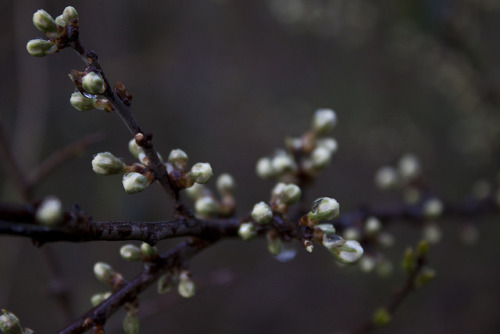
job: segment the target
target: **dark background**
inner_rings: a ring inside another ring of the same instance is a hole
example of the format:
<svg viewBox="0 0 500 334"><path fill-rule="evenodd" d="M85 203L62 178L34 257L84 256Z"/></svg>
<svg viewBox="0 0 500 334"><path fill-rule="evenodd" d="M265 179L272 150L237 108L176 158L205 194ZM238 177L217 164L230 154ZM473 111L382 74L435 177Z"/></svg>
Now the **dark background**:
<svg viewBox="0 0 500 334"><path fill-rule="evenodd" d="M335 196L345 213L364 203L386 203L398 200L395 194L380 193L373 185L373 174L380 165L393 164L404 153L413 152L421 158L425 175L436 192L448 200L458 200L470 192L472 183L481 179L493 181L498 170L500 122L499 106L500 4L496 0L424 1L315 0L96 1L0 1L0 74L1 122L18 158L27 171L50 152L91 132L102 131L107 137L58 170L34 193L37 200L51 194L62 198L65 208L77 203L96 219L153 221L169 218L171 205L158 186L133 196L124 194L119 177L94 176L89 165L94 153L108 150L132 163L126 147L131 137L116 115L98 111L78 112L68 104L73 87L66 73L85 68L76 54L69 50L43 59L30 57L25 50L27 40L43 36L31 24L32 13L42 7L55 17L69 4L76 7L80 15L82 44L98 53L103 67L110 81L122 80L134 97L132 108L143 128L154 133L156 147L165 157L172 148L185 149L192 162L210 162L216 174L229 171L237 180L238 211L245 215L257 201L267 200L272 183L258 179L254 173L256 160L281 146L286 135L298 135L309 127L312 114L319 107L335 108L340 122L333 135L341 143L338 154L309 194L311 202L316 196ZM300 248L296 260L281 264L267 254L263 240L251 242L225 241L197 256L191 263L194 281L201 286L197 297L184 301L174 294L158 297L152 288L142 299L142 312L152 314L142 324L144 333L164 332L175 333L328 333L351 328L369 317L375 308L387 302L394 287L402 284L399 262L404 249L420 240L421 231L402 222L389 229L396 237L396 245L385 254L394 261L395 274L386 280L353 268L340 268L324 249L308 254ZM435 281L412 295L397 312L392 324L382 331L389 333L491 333L500 331L498 218L476 220L481 236L473 248L459 241L463 221L440 221L444 239L431 250L431 265L439 273ZM64 325L61 314L47 295L50 277L42 252L25 239L0 238L0 306L16 313L25 325L41 333L55 332ZM105 260L131 278L139 271L138 264L125 263L118 255L119 243L59 244L49 245L60 261L71 291L74 317L89 308L90 295L107 289L93 277L92 266L96 261ZM16 201L20 199L2 169L2 200ZM120 332L121 315L109 320L109 333ZM162 251L177 241L169 241L159 244Z"/></svg>

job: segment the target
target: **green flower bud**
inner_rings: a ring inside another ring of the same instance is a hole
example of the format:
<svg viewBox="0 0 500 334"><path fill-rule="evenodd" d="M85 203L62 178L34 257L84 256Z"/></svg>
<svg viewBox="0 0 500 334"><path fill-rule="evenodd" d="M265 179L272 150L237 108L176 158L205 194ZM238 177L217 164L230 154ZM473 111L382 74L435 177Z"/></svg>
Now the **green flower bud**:
<svg viewBox="0 0 500 334"><path fill-rule="evenodd" d="M24 331L21 326L20 321L14 314L4 309L2 309L3 314L0 317L0 330L5 334L24 334Z"/></svg>
<svg viewBox="0 0 500 334"><path fill-rule="evenodd" d="M217 188L220 194L231 194L234 190L235 186L235 182L233 177L229 174L227 173L223 173L225 174L221 174L217 179L217 183L216 181Z"/></svg>
<svg viewBox="0 0 500 334"><path fill-rule="evenodd" d="M194 283L189 276L189 273L186 271L184 271L180 273L179 277L178 294L185 298L189 298L194 296L196 292L196 288Z"/></svg>
<svg viewBox="0 0 500 334"><path fill-rule="evenodd" d="M312 128L313 132L320 135L325 134L332 130L335 125L336 125L337 121L337 117L335 112L331 109L318 109L315 113L313 119Z"/></svg>
<svg viewBox="0 0 500 334"><path fill-rule="evenodd" d="M311 159L312 163L315 168L324 168L331 160L331 152L328 148L321 146L317 146L314 150L311 155Z"/></svg>
<svg viewBox="0 0 500 334"><path fill-rule="evenodd" d="M78 24L78 13L75 8L71 6L67 6L63 11L63 13L62 15L65 21L69 24L74 23L73 21L76 19L76 24Z"/></svg>
<svg viewBox="0 0 500 334"><path fill-rule="evenodd" d="M360 259L364 252L363 248L361 246L358 241L352 240L347 240L339 247L329 249L332 255L340 262L344 264L349 264L356 263Z"/></svg>
<svg viewBox="0 0 500 334"><path fill-rule="evenodd" d="M276 175L276 173L272 166L272 162L271 159L267 158L262 158L258 160L256 167L256 172L258 176L264 179L267 179L272 177Z"/></svg>
<svg viewBox="0 0 500 334"><path fill-rule="evenodd" d="M55 21L49 13L42 9L41 9L34 13L33 18L33 23L36 28L45 33L57 32L57 25Z"/></svg>
<svg viewBox="0 0 500 334"><path fill-rule="evenodd" d="M436 218L440 216L442 214L443 210L443 204L440 200L436 198L432 198L425 202L423 206L423 213L426 218Z"/></svg>
<svg viewBox="0 0 500 334"><path fill-rule="evenodd" d="M381 230L382 226L381 222L375 217L368 217L365 222L365 226L364 226L366 234L371 236L376 234Z"/></svg>
<svg viewBox="0 0 500 334"><path fill-rule="evenodd" d="M403 156L400 160L398 164L398 168L399 174L402 179L409 181L413 180L419 176L421 172L421 168L420 163L417 157L411 154L408 154Z"/></svg>
<svg viewBox="0 0 500 334"><path fill-rule="evenodd" d="M91 297L90 301L92 306L94 307L100 304L105 300L109 298L112 294L111 292L107 292L105 293L101 293L95 294Z"/></svg>
<svg viewBox="0 0 500 334"><path fill-rule="evenodd" d="M160 294L165 294L171 291L176 283L176 280L172 274L168 273L160 277L157 284L157 292Z"/></svg>
<svg viewBox="0 0 500 334"><path fill-rule="evenodd" d="M213 197L209 196L205 196L196 200L195 205L195 212L201 215L213 215L218 213L219 209L219 205L215 199Z"/></svg>
<svg viewBox="0 0 500 334"><path fill-rule="evenodd" d="M65 27L66 25L66 21L64 19L63 15L60 15L55 18L55 21L58 26Z"/></svg>
<svg viewBox="0 0 500 334"><path fill-rule="evenodd" d="M102 152L95 155L92 161L92 166L93 170L96 174L103 175L110 175L122 173L124 170L125 165L123 161L115 156L109 152Z"/></svg>
<svg viewBox="0 0 500 334"><path fill-rule="evenodd" d="M140 332L140 321L136 314L132 314L128 311L124 318L123 323L124 334L139 334Z"/></svg>
<svg viewBox="0 0 500 334"><path fill-rule="evenodd" d="M203 184L207 183L209 179L213 176L213 172L210 164L208 163L198 163L194 165L193 165L190 172L191 177L196 183Z"/></svg>
<svg viewBox="0 0 500 334"><path fill-rule="evenodd" d="M57 46L53 43L50 41L42 39L34 39L32 40L31 40L27 43L26 48L28 52L31 56L40 57L55 53L57 50Z"/></svg>
<svg viewBox="0 0 500 334"><path fill-rule="evenodd" d="M372 319L374 324L377 326L382 326L388 324L391 320L391 316L387 309L383 308L379 308L374 312L373 317Z"/></svg>
<svg viewBox="0 0 500 334"><path fill-rule="evenodd" d="M379 169L378 169L375 175L375 182L376 186L383 190L393 188L397 185L398 181L398 174L396 169L392 167L388 166L386 166Z"/></svg>
<svg viewBox="0 0 500 334"><path fill-rule="evenodd" d="M94 270L95 277L100 281L104 283L110 284L112 281L115 274L115 272L113 268L108 264L103 262L97 262L94 266L93 270Z"/></svg>
<svg viewBox="0 0 500 334"><path fill-rule="evenodd" d="M334 234L336 231L335 227L333 225L329 224L319 224L315 226L315 228L320 230L325 234Z"/></svg>
<svg viewBox="0 0 500 334"><path fill-rule="evenodd" d="M308 214L309 219L313 221L332 220L338 216L340 208L338 202L332 198L324 197L316 199L313 203L312 210Z"/></svg>
<svg viewBox="0 0 500 334"><path fill-rule="evenodd" d="M152 259L156 257L158 253L157 247L149 245L149 244L144 242L141 244L140 251L145 259Z"/></svg>
<svg viewBox="0 0 500 334"><path fill-rule="evenodd" d="M141 192L145 189L146 189L149 184L147 178L143 175L140 173L132 172L130 173L126 173L123 177L122 182L124 189L127 194L132 194L136 193Z"/></svg>
<svg viewBox="0 0 500 334"><path fill-rule="evenodd" d="M264 202L260 202L256 204L255 204L251 213L251 216L257 223L262 224L266 224L271 222L273 217L273 213L269 205Z"/></svg>
<svg viewBox="0 0 500 334"><path fill-rule="evenodd" d="M125 244L127 245L123 245L120 249L120 254L122 258L128 261L138 261L142 259L141 250L140 248L132 244Z"/></svg>
<svg viewBox="0 0 500 334"><path fill-rule="evenodd" d="M85 96L79 92L73 92L70 99L70 104L76 109L80 111L86 111L90 110L95 109L95 105L96 99L90 98L89 98Z"/></svg>
<svg viewBox="0 0 500 334"><path fill-rule="evenodd" d="M103 78L98 74L94 72L88 72L82 79L82 88L88 93L94 95L100 94L105 92L106 87Z"/></svg>
<svg viewBox="0 0 500 334"><path fill-rule="evenodd" d="M188 156L183 150L179 149L175 149L170 152L168 159L168 163L169 162L177 169L181 170L185 170L187 166L188 160Z"/></svg>
<svg viewBox="0 0 500 334"><path fill-rule="evenodd" d="M144 153L144 152L143 148L138 145L135 139L136 138L134 138L129 141L128 146L129 152L136 158L138 158L140 153Z"/></svg>
<svg viewBox="0 0 500 334"><path fill-rule="evenodd" d="M257 231L255 226L251 222L247 222L241 224L238 230L238 234L243 240L247 241L252 239L256 237L257 235Z"/></svg>
<svg viewBox="0 0 500 334"><path fill-rule="evenodd" d="M62 207L62 203L58 198L50 196L44 199L37 209L35 216L36 216L36 221L40 224L45 226L52 227L58 225L62 220L63 216Z"/></svg>

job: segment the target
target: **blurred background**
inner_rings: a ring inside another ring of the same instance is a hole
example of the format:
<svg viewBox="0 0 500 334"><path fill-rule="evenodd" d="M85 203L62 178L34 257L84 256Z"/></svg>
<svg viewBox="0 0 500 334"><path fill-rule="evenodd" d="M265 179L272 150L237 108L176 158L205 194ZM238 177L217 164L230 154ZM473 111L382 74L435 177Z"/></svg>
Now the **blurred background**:
<svg viewBox="0 0 500 334"><path fill-rule="evenodd" d="M237 181L238 212L245 215L257 201L267 200L273 183L255 177L255 161L281 147L286 136L299 135L309 128L312 115L317 108L334 108L340 121L333 134L341 146L334 160L308 194L310 200L320 196L336 197L345 213L364 203L378 204L398 201L397 195L379 192L373 184L373 176L379 165L394 164L401 155L410 152L420 156L427 181L445 200L458 200L471 192L471 187L478 179L494 182L500 159L500 61L500 2L493 0L386 0L261 0L149 1L145 0L73 1L0 1L1 54L0 109L3 128L21 165L28 171L51 152L90 133L102 132L106 138L55 172L35 191L34 198L57 195L67 209L75 202L96 219L149 221L169 219L171 205L158 186L133 196L124 194L119 177L94 176L89 163L96 152L109 151L132 163L126 146L131 136L116 115L98 111L80 112L70 107L69 98L74 89L67 75L73 69L85 69L78 56L70 50L45 58L30 58L25 49L27 40L43 37L31 23L33 13L42 7L55 17L69 4L79 11L82 44L99 53L101 64L111 82L121 80L133 96L132 110L144 129L153 133L156 147L165 157L174 147L186 150L192 162L210 162L216 174L229 171ZM153 286L141 299L144 333L329 333L352 328L371 316L374 309L388 302L395 287L404 282L398 266L404 249L421 239L421 231L402 222L389 227L397 242L385 255L394 262L395 272L389 279L363 273L356 267L340 268L326 251L319 249L311 255L299 248L295 260L283 264L268 255L263 239L252 242L224 241L195 257L190 266L200 291L194 299L184 300L174 294L157 296ZM430 264L437 272L436 280L408 297L384 333L491 333L499 331L500 289L498 216L476 220L480 236L473 248L460 241L465 221L439 221L444 238L431 249ZM55 332L65 325L64 317L48 294L52 279L44 255L28 239L0 237L0 306L16 313L24 324L39 333ZM130 279L140 270L139 265L122 261L118 253L120 243L59 243L48 246L59 262L70 292L72 318L90 308L89 296L108 288L95 280L91 267L97 261L107 261ZM3 201L20 201L3 165L0 180ZM107 333L121 333L121 314L110 319ZM173 239L158 245L162 251L179 242Z"/></svg>

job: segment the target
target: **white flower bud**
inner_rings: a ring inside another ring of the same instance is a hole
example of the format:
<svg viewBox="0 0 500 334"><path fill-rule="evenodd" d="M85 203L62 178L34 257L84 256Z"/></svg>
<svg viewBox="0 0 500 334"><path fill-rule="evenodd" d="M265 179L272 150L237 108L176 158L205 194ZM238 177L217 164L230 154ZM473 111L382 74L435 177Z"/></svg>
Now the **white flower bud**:
<svg viewBox="0 0 500 334"><path fill-rule="evenodd" d="M421 174L421 168L420 163L417 157L411 154L405 154L400 160L398 164L399 175L400 175L402 179L410 181L413 180Z"/></svg>
<svg viewBox="0 0 500 334"><path fill-rule="evenodd" d="M329 150L332 155L338 151L338 142L333 138L323 138L317 140L317 147L323 147Z"/></svg>
<svg viewBox="0 0 500 334"><path fill-rule="evenodd" d="M57 50L57 46L53 43L50 41L42 39L34 39L27 42L26 48L28 52L31 56L40 57L55 53Z"/></svg>
<svg viewBox="0 0 500 334"><path fill-rule="evenodd" d="M333 198L324 197L316 199L313 203L312 210L308 213L309 219L314 221L331 220L335 218L339 215L340 209L339 203Z"/></svg>
<svg viewBox="0 0 500 334"><path fill-rule="evenodd" d="M326 234L326 232L323 236L322 243L326 248L330 250L334 248L337 248L343 245L346 241L341 237L335 234Z"/></svg>
<svg viewBox="0 0 500 334"><path fill-rule="evenodd" d="M335 248L331 248L330 251L338 261L345 264L349 264L357 262L361 257L363 255L364 251L358 241L352 240L347 240L342 246Z"/></svg>
<svg viewBox="0 0 500 334"><path fill-rule="evenodd" d="M235 186L235 182L233 177L229 174L225 173L220 175L217 179L216 185L219 192L219 193L224 194L231 194L234 190Z"/></svg>
<svg viewBox="0 0 500 334"><path fill-rule="evenodd" d="M111 283L112 279L115 274L115 272L112 267L108 264L103 262L97 262L94 266L94 273L96 278L100 281L107 284Z"/></svg>
<svg viewBox="0 0 500 334"><path fill-rule="evenodd" d="M443 210L443 204L440 200L436 198L433 198L426 201L423 206L423 213L426 218L436 218L438 217L442 214Z"/></svg>
<svg viewBox="0 0 500 334"><path fill-rule="evenodd" d="M196 291L195 285L194 283L189 276L189 272L183 271L179 276L179 280L178 291L179 295L180 295L185 298L189 298L194 296Z"/></svg>
<svg viewBox="0 0 500 334"><path fill-rule="evenodd" d="M138 145L135 139L136 138L134 138L129 141L128 146L129 152L136 158L138 158L140 153L144 154L144 151L142 147Z"/></svg>
<svg viewBox="0 0 500 334"><path fill-rule="evenodd" d="M365 222L365 232L369 235L374 235L378 233L381 230L382 226L382 225L379 219L375 217L368 217Z"/></svg>
<svg viewBox="0 0 500 334"><path fill-rule="evenodd" d="M325 134L332 130L335 125L336 125L337 121L337 117L335 112L331 109L318 109L315 113L313 118L312 129L316 134Z"/></svg>
<svg viewBox="0 0 500 334"><path fill-rule="evenodd" d="M0 330L5 334L24 334L24 331L21 326L20 321L14 314L4 309L2 309L3 314L0 317Z"/></svg>
<svg viewBox="0 0 500 334"><path fill-rule="evenodd" d="M65 21L69 24L73 23L73 20L78 20L78 13L75 8L71 6L67 6L63 11L63 13L62 15Z"/></svg>
<svg viewBox="0 0 500 334"><path fill-rule="evenodd" d="M157 256L158 252L157 247L149 245L148 243L144 242L141 244L140 251L145 259L151 259Z"/></svg>
<svg viewBox="0 0 500 334"><path fill-rule="evenodd" d="M204 196L196 200L195 205L195 212L201 215L212 215L217 214L219 210L219 206L217 202L213 197L209 196Z"/></svg>
<svg viewBox="0 0 500 334"><path fill-rule="evenodd" d="M319 146L314 149L314 150L311 155L311 159L314 167L317 168L322 168L324 167L330 162L331 158L331 151L327 148L323 146Z"/></svg>
<svg viewBox="0 0 500 334"><path fill-rule="evenodd" d="M325 234L334 234L336 231L335 227L333 225L329 224L319 224L315 226L314 227L320 230Z"/></svg>
<svg viewBox="0 0 500 334"><path fill-rule="evenodd" d="M143 175L141 173L131 172L132 173L127 173L123 175L122 183L125 191L128 194L132 194L136 193L141 192L149 185L148 182L147 178Z"/></svg>
<svg viewBox="0 0 500 334"><path fill-rule="evenodd" d="M277 199L288 205L296 203L299 199L301 195L301 189L297 185L293 184L278 183L272 190L272 197Z"/></svg>
<svg viewBox="0 0 500 334"><path fill-rule="evenodd" d="M41 31L45 33L57 32L57 25L55 21L49 13L42 9L41 9L34 13L33 18L33 23L36 28Z"/></svg>
<svg viewBox="0 0 500 334"><path fill-rule="evenodd" d="M140 248L134 245L130 244L125 244L127 245L123 245L120 249L120 254L122 258L128 261L138 261L142 259L141 251Z"/></svg>
<svg viewBox="0 0 500 334"><path fill-rule="evenodd" d="M272 177L276 175L276 173L273 168L271 159L265 157L260 159L259 159L256 166L256 172L258 176L264 179L267 179Z"/></svg>
<svg viewBox="0 0 500 334"><path fill-rule="evenodd" d="M271 162L272 170L273 170L275 174L281 174L295 169L296 167L295 163L292 157L284 152L285 151L279 151L273 158Z"/></svg>
<svg viewBox="0 0 500 334"><path fill-rule="evenodd" d="M134 313L131 312L127 312L123 320L122 326L125 334L139 334L140 332L140 321L135 311Z"/></svg>
<svg viewBox="0 0 500 334"><path fill-rule="evenodd" d="M208 163L198 163L194 165L193 165L191 169L190 174L194 182L202 184L207 183L209 179L213 176L213 172L210 164Z"/></svg>
<svg viewBox="0 0 500 334"><path fill-rule="evenodd" d="M168 163L169 162L177 169L181 170L185 170L187 166L188 160L188 156L183 150L179 149L175 149L170 152L168 159Z"/></svg>
<svg viewBox="0 0 500 334"><path fill-rule="evenodd" d="M89 98L85 96L79 92L73 92L70 99L70 104L76 109L80 111L86 111L90 110L95 109L95 105L96 99L92 98Z"/></svg>
<svg viewBox="0 0 500 334"><path fill-rule="evenodd" d="M62 207L62 203L58 198L50 196L43 200L37 209L36 214L36 220L39 224L50 227L55 226L61 222L63 217Z"/></svg>
<svg viewBox="0 0 500 334"><path fill-rule="evenodd" d="M65 27L66 25L66 21L64 19L63 15L60 15L55 18L55 21L58 26Z"/></svg>
<svg viewBox="0 0 500 334"><path fill-rule="evenodd" d="M204 196L210 196L210 192L208 188L205 186L198 183L194 183L191 187L185 189L185 191L189 198L196 200Z"/></svg>
<svg viewBox="0 0 500 334"><path fill-rule="evenodd" d="M94 95L100 94L105 92L106 87L103 78L98 74L94 72L88 72L82 79L82 88L88 93Z"/></svg>
<svg viewBox="0 0 500 334"><path fill-rule="evenodd" d="M379 188L383 190L393 188L397 185L398 181L398 176L397 171L395 168L388 166L384 166L377 170L376 174L375 175L375 183Z"/></svg>
<svg viewBox="0 0 500 334"><path fill-rule="evenodd" d="M109 298L112 294L111 292L108 292L104 293L93 294L90 300L92 306L94 307L100 304L105 300Z"/></svg>
<svg viewBox="0 0 500 334"><path fill-rule="evenodd" d="M251 213L251 216L257 223L262 224L266 224L271 222L273 217L273 213L269 205L264 202L260 202L256 204L255 204Z"/></svg>
<svg viewBox="0 0 500 334"><path fill-rule="evenodd" d="M257 231L255 226L251 222L247 222L241 224L238 230L238 234L243 240L247 241L252 239L256 237L257 235Z"/></svg>
<svg viewBox="0 0 500 334"><path fill-rule="evenodd" d="M96 174L103 175L110 175L122 173L124 170L125 165L123 161L115 156L109 152L102 152L95 155L92 161L92 166L93 170Z"/></svg>

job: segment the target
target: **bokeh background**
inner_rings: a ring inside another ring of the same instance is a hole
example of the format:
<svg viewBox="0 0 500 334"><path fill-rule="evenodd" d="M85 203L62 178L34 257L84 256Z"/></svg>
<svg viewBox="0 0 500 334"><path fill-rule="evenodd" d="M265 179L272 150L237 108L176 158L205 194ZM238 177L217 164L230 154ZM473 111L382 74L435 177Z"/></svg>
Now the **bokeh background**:
<svg viewBox="0 0 500 334"><path fill-rule="evenodd" d="M108 150L132 162L126 146L131 137L116 115L98 111L78 112L67 103L74 88L66 75L73 69L85 69L77 55L69 50L43 59L30 57L25 50L27 40L43 36L31 25L32 14L41 7L57 17L68 4L76 7L80 15L82 44L100 54L101 63L111 81L121 80L134 96L132 108L143 128L153 133L157 148L165 157L172 148L183 148L193 161L211 162L216 174L229 171L237 180L238 211L245 215L255 202L267 199L272 183L256 178L254 170L257 159L282 146L285 136L298 135L308 128L313 111L323 106L335 109L340 121L334 133L341 149L308 196L335 196L345 213L364 203L376 204L396 202L400 197L376 190L372 178L378 166L395 163L401 155L410 151L421 158L426 179L444 199L455 201L470 193L472 184L480 179L494 182L499 163L500 105L499 85L500 63L500 2L493 0L388 0L258 0L150 1L146 0L72 1L0 1L0 73L1 123L17 157L27 172L54 150L89 133L102 132L106 138L51 175L34 193L37 199L56 194L68 208L75 202L96 219L152 221L168 219L171 205L158 187L130 197L123 193L120 178L94 176L89 165L94 153ZM201 289L196 297L186 301L173 294L158 297L152 288L142 297L143 333L330 333L351 328L371 316L374 309L388 301L393 290L405 279L398 269L403 250L421 239L421 230L401 222L390 227L397 244L385 253L395 264L394 276L382 279L374 273L361 273L358 268L340 268L325 250L308 254L300 248L293 262L280 263L267 254L264 240L251 242L225 241L197 256L191 264L194 279ZM499 225L498 216L471 221L439 221L444 238L431 249L431 265L439 273L434 282L412 294L399 310L385 333L492 333L500 331L498 312L500 308ZM47 292L53 282L43 249L49 247L59 261L71 294L71 312L74 318L90 307L89 296L107 289L93 277L92 266L97 261L107 261L131 279L139 270L138 266L119 259L119 243L54 244L38 249L29 240L1 236L0 241L0 306L16 313L25 325L41 333L55 332L65 324L63 315ZM460 242L464 223L476 223L481 236L474 247ZM2 166L2 201L19 201L19 197ZM121 313L109 321L107 333L120 333ZM166 241L159 246L162 251L178 241Z"/></svg>

